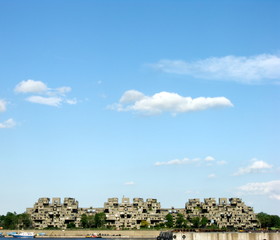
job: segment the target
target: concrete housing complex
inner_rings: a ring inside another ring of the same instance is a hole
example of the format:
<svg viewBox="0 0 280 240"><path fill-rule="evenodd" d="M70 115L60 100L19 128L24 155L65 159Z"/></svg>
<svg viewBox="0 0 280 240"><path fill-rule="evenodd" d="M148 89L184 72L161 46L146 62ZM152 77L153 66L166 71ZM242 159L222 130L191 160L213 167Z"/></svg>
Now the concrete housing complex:
<svg viewBox="0 0 280 240"><path fill-rule="evenodd" d="M162 208L159 202L155 199L148 199L144 202L143 198L134 198L132 202L127 198L122 198L121 202L116 198L110 198L104 204L104 208L80 208L77 201L73 198L64 198L63 203L60 198L53 198L51 202L49 198L41 198L35 203L33 208L27 208L26 212L30 214L33 224L36 229L42 229L51 227L55 227L65 229L69 223L74 223L76 227L81 227L81 217L83 214L92 215L102 212L106 213L106 226L116 229L139 229L144 222L152 227L165 222L165 217L169 212L175 220L179 212L186 218L190 219L194 217L205 217L209 220L209 224L216 224L220 227L228 227L244 229L245 228L254 228L260 225L252 208L247 206L238 198L219 198L218 204L214 198L207 198L202 202L198 199L191 199L185 204L185 208Z"/></svg>

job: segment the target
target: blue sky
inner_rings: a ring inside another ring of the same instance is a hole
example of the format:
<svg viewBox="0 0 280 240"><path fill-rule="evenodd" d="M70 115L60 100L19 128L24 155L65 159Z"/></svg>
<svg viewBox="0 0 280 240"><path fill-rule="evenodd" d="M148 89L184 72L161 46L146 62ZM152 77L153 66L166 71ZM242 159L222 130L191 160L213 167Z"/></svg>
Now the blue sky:
<svg viewBox="0 0 280 240"><path fill-rule="evenodd" d="M128 197L157 198L163 207L182 207L189 198L228 197L239 197L256 211L280 215L280 165L279 160L280 126L279 95L280 83L280 1L164 1L150 0L132 1L62 0L58 1L2 0L0 6L0 119L1 203L0 214L5 214L9 211L24 212L26 207L32 207L39 197L75 197L82 207L101 207L108 197Z"/></svg>

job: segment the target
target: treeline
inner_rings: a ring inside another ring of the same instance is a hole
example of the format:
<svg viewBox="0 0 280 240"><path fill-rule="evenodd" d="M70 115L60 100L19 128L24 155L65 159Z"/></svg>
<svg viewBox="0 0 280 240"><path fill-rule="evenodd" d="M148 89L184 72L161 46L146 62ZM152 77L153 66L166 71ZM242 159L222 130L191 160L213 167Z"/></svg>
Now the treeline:
<svg viewBox="0 0 280 240"><path fill-rule="evenodd" d="M185 218L183 214L178 213L175 217L171 214L167 214L165 218L165 222L157 225L156 228L177 228L181 229L196 228L205 228L206 226L209 228L214 229L218 229L218 226L214 223L211 224L211 226L207 226L207 225L210 221L205 217L201 217Z"/></svg>
<svg viewBox="0 0 280 240"><path fill-rule="evenodd" d="M89 215L83 214L81 217L81 227L86 228L101 228L105 226L106 222L106 217L105 213L101 212L102 213L97 213L93 215Z"/></svg>
<svg viewBox="0 0 280 240"><path fill-rule="evenodd" d="M257 217L260 222L261 226L261 228L280 228L280 217L276 215L270 215L262 212L257 214Z"/></svg>
<svg viewBox="0 0 280 240"><path fill-rule="evenodd" d="M200 217L189 218L185 218L183 214L178 214L175 216L171 214L167 214L163 223L159 223L158 225L153 228L158 229L167 228L171 229L174 228L181 228L189 229L198 228L219 229L215 222L213 222L205 217L200 218ZM5 215L0 216L0 226L4 229L32 229L33 227L31 218L29 214L25 213L19 214L9 212ZM83 214L81 217L80 228L107 228L106 223L106 214L102 212L93 215L89 215ZM270 229L280 229L280 217L276 215L271 215L261 212L256 215L260 223L261 228ZM141 220L141 228L149 228L151 227L149 222L145 220ZM67 225L67 228L77 228L73 221Z"/></svg>
<svg viewBox="0 0 280 240"><path fill-rule="evenodd" d="M25 213L20 214L8 212L6 215L4 215L0 216L0 227L2 227L4 229L30 229L33 227L31 218L29 214Z"/></svg>

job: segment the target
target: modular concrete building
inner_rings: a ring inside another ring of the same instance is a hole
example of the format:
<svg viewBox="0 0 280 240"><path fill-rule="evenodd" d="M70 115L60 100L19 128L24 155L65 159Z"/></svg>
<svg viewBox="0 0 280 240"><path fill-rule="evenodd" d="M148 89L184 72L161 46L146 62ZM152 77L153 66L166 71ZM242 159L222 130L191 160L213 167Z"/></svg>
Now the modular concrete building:
<svg viewBox="0 0 280 240"><path fill-rule="evenodd" d="M38 229L51 228L66 228L68 224L72 222L78 227L80 222L80 210L78 206L78 202L73 198L65 198L63 203L60 198L53 198L51 203L49 198L41 198L35 203L33 208L27 208L27 213L31 215L31 219L33 223L34 228Z"/></svg>
<svg viewBox="0 0 280 240"><path fill-rule="evenodd" d="M209 223L215 224L221 228L223 227L230 228L238 228L242 229L247 228L255 228L259 226L259 223L253 210L253 208L245 205L240 198L229 198L231 199L223 198L219 198L218 204L214 198L206 198L203 203L198 199L191 199L185 204L186 216L189 220L190 219L197 216L201 217L205 217L211 222Z"/></svg>
<svg viewBox="0 0 280 240"><path fill-rule="evenodd" d="M155 199L149 198L145 202L143 198L134 198L132 202L127 198L123 197L120 203L118 198L110 198L104 204L104 208L80 208L77 201L73 198L65 198L62 203L60 198L53 198L51 202L49 198L41 198L35 203L33 208L27 208L27 213L30 213L35 229L41 229L54 227L64 229L71 223L73 225L77 227L81 227L81 218L83 214L92 215L102 212L106 215L106 226L115 229L139 229L143 226L148 227L153 227L161 224L165 224L166 220L165 218L167 214L172 214L175 223L179 213L184 216L188 220L188 226L192 225L190 220L195 217L201 218L205 217L208 221L207 225L215 224L219 227L234 228L242 229L259 227L259 223L252 208L247 206L238 198L220 198L218 202L213 198L206 198L203 203L198 199L189 199L184 208L162 208L160 203Z"/></svg>

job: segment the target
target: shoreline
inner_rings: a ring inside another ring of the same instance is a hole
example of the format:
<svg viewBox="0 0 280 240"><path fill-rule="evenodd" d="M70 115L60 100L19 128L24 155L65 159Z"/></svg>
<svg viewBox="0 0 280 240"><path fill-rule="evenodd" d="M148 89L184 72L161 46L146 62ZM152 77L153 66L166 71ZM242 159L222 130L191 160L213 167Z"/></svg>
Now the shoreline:
<svg viewBox="0 0 280 240"><path fill-rule="evenodd" d="M120 239L137 239L156 240L160 234L161 230L0 230L5 236L5 238L14 238L11 236L7 236L8 233L13 232L21 232L19 231L33 232L36 234L35 238L42 239L59 239L66 238L73 239L77 238L82 239L82 238L86 239L86 235L93 234L100 235L104 239L112 239L116 240ZM177 236L176 240L185 240L183 239L192 240L255 240L280 240L280 232L182 232L181 234L185 235L185 238ZM39 234L43 233L46 235L40 236Z"/></svg>
<svg viewBox="0 0 280 240"><path fill-rule="evenodd" d="M13 232L18 232L23 231L30 232L34 232L36 236L35 238L43 238L41 239L48 238L84 238L88 235L94 234L99 235L103 238L114 239L126 239L130 238L137 239L156 239L159 235L161 231L159 230L33 230L29 229L31 230L0 230L6 238L13 238L12 236L8 236L8 233ZM41 236L38 234L43 233L46 235Z"/></svg>

